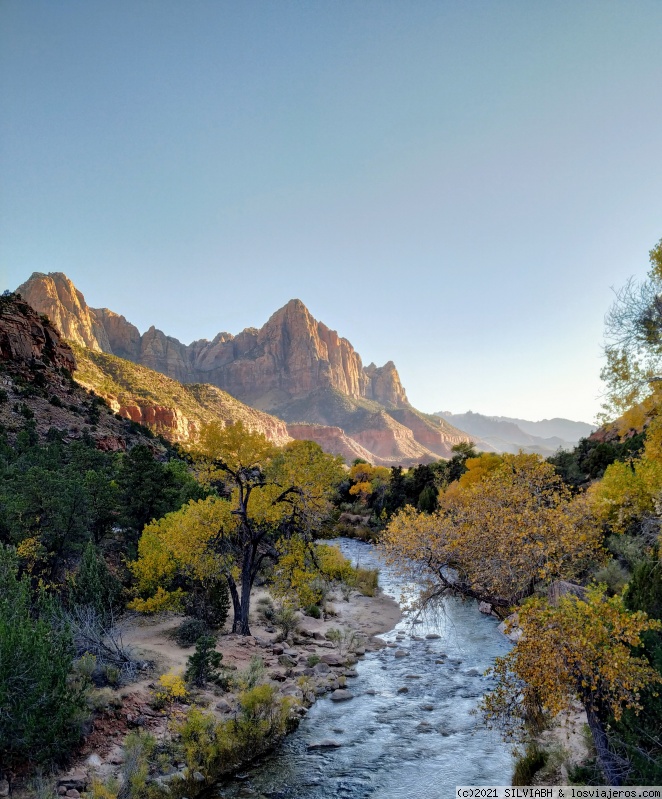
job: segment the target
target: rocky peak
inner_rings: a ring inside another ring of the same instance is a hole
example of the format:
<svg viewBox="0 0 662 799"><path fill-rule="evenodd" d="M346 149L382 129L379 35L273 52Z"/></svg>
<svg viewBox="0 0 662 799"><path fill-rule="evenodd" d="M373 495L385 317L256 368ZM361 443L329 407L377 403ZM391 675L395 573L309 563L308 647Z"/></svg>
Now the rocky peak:
<svg viewBox="0 0 662 799"><path fill-rule="evenodd" d="M72 282L62 273L35 273L18 289L38 311L48 315L65 337L92 350L114 354L155 370L184 383L211 383L256 408L277 412L286 404L305 398L319 390L336 391L354 400L373 400L388 408L400 408L409 405L395 365L390 361L380 368L372 364L364 369L360 356L349 341L314 318L301 299L292 299L272 315L261 329L248 328L236 335L221 332L210 341L204 339L185 345L153 326L142 334L122 316L106 308L98 309L90 308Z"/></svg>
<svg viewBox="0 0 662 799"><path fill-rule="evenodd" d="M96 351L111 351L109 342L104 326L97 317L94 311L87 304L84 297L65 274L60 272L44 273L35 272L25 283L18 287L17 291L33 308L46 315L62 334L66 338Z"/></svg>
<svg viewBox="0 0 662 799"><path fill-rule="evenodd" d="M72 373L76 367L75 358L69 345L63 341L59 333L46 317L41 316L24 300L13 294L0 296L0 361L11 362L14 366L25 365L54 368L64 368Z"/></svg>

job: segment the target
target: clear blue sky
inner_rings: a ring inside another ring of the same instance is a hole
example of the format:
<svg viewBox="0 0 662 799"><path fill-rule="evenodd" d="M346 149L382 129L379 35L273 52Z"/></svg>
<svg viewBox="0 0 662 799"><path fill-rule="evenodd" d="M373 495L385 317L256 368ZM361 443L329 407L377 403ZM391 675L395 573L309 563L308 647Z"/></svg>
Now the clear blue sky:
<svg viewBox="0 0 662 799"><path fill-rule="evenodd" d="M1 0L0 5L0 283L13 289L34 270L67 272L92 305L111 307L145 330L151 323L186 342L262 323L291 297L302 298L314 315L349 339L367 362L395 360L412 403L423 410L477 411L536 419L556 415L591 421L599 407L602 325L613 287L648 268L648 251L662 235L662 1L504 1L305 0L129 0Z"/></svg>

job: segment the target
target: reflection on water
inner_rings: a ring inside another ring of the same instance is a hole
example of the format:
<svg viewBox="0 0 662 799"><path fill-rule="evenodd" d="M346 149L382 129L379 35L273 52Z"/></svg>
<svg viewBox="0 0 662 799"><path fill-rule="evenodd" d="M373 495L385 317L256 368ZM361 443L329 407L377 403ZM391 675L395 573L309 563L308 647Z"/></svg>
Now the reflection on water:
<svg viewBox="0 0 662 799"><path fill-rule="evenodd" d="M233 782L216 789L215 797L267 797L271 799L326 799L331 797L385 799L444 799L455 795L455 785L510 785L512 766L511 750L496 733L485 730L479 717L471 713L490 684L483 674L497 655L506 653L511 645L497 630L497 621L479 613L475 603L446 600L442 614L413 625L407 617L392 631L380 637L394 643L398 634L407 636L398 640L398 647L408 651L408 657L395 658L395 649L388 648L366 655L357 666L358 677L347 680L355 698L349 702L334 704L328 699L319 699L295 733L288 737L282 747ZM338 543L344 553L365 567L380 567L380 586L397 600L409 587L380 562L377 551L369 545L344 538ZM307 751L308 744L331 738L341 744L339 748ZM439 634L439 639L424 639L429 632Z"/></svg>

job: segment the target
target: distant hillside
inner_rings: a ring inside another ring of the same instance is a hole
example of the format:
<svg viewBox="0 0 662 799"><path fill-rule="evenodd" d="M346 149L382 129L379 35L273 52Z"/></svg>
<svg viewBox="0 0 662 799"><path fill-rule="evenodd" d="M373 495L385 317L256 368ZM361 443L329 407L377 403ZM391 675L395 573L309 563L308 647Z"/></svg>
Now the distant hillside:
<svg viewBox="0 0 662 799"><path fill-rule="evenodd" d="M580 438L589 436L596 428L585 423L562 419L545 420L536 422L505 417L492 417L469 411L462 414L455 414L448 412L439 412L435 415L446 420L467 433L479 437L493 447L495 451L516 453L520 450L540 454L547 457L553 454L559 449L571 449L576 445Z"/></svg>
<svg viewBox="0 0 662 799"><path fill-rule="evenodd" d="M568 442L577 442L582 438L586 438L597 429L596 425L561 418L545 419L535 422L516 418L502 417L491 417L497 420L516 424L519 428L528 434L543 438L555 437Z"/></svg>

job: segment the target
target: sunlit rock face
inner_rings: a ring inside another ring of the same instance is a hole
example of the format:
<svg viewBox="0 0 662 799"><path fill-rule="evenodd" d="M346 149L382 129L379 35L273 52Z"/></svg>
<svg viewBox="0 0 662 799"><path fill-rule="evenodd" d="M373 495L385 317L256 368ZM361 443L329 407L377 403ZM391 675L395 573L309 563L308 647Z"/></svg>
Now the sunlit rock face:
<svg viewBox="0 0 662 799"><path fill-rule="evenodd" d="M66 338L95 350L110 353L144 365L182 382L208 382L257 407L268 410L290 400L304 397L316 389L332 388L354 399L365 398L393 408L406 406L407 398L394 364L390 361L381 368L371 364L366 369L350 342L314 318L300 300L292 300L274 314L261 329L249 328L236 335L221 332L211 341L202 340L185 345L154 327L142 334L122 316L105 308L93 309L88 306L83 295L64 274L57 273L35 273L17 290L36 310L47 315Z"/></svg>
<svg viewBox="0 0 662 799"><path fill-rule="evenodd" d="M212 384L251 407L273 414L293 426L289 434L296 439L308 434L327 451L342 454L348 462L357 457L387 465L410 465L451 456L451 446L470 438L445 421L422 414L410 406L394 362L365 366L350 342L314 318L301 301L295 298L273 314L261 329L247 328L236 336L222 331L212 341L200 340L186 345L153 327L142 334L122 316L107 309L90 309L81 293L63 273L35 273L17 290L40 312L48 315L69 339L94 351L112 354L159 372L184 384ZM181 440L191 436L189 420L167 404L157 411L158 401L148 410L134 400L119 412L141 421L171 427ZM271 431L271 438L289 438L285 429ZM317 425L306 430L298 425Z"/></svg>

